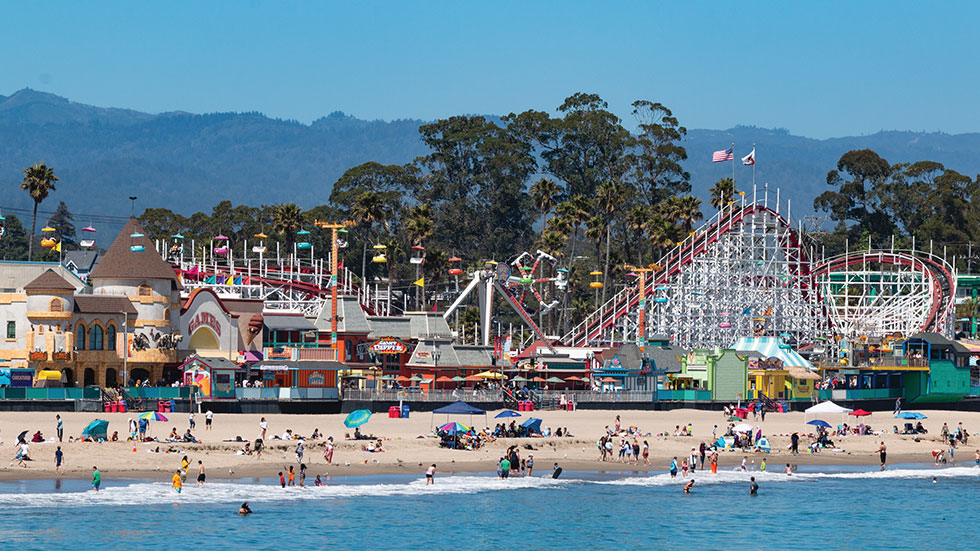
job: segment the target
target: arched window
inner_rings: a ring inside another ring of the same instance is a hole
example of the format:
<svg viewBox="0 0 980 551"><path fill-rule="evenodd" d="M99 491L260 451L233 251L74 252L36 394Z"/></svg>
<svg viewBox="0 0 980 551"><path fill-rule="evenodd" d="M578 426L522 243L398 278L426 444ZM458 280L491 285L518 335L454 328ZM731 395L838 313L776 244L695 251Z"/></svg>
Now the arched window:
<svg viewBox="0 0 980 551"><path fill-rule="evenodd" d="M106 340L105 349L113 351L116 350L116 329L114 324L110 324L107 326L105 340Z"/></svg>
<svg viewBox="0 0 980 551"><path fill-rule="evenodd" d="M64 305L62 299L58 298L53 298L49 304L49 312L64 312Z"/></svg>
<svg viewBox="0 0 980 551"><path fill-rule="evenodd" d="M144 282L139 285L138 290L138 296L152 296L152 287L148 283Z"/></svg>
<svg viewBox="0 0 980 551"><path fill-rule="evenodd" d="M101 327L97 325L93 325L93 326L89 328L89 350L103 350L103 331Z"/></svg>
<svg viewBox="0 0 980 551"><path fill-rule="evenodd" d="M75 333L75 341L77 350L85 350L86 338L86 330L85 326L81 322L76 326Z"/></svg>

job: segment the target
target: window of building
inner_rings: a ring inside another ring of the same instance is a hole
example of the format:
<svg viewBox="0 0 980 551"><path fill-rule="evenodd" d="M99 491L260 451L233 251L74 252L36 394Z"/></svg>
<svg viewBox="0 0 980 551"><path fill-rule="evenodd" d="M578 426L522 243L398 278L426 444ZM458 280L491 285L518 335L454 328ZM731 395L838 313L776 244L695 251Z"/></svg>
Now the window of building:
<svg viewBox="0 0 980 551"><path fill-rule="evenodd" d="M79 323L76 327L75 334L76 349L80 350L85 350L86 339L85 328L83 324Z"/></svg>
<svg viewBox="0 0 980 551"><path fill-rule="evenodd" d="M97 325L93 325L89 330L89 350L103 350L103 331L101 327Z"/></svg>
<svg viewBox="0 0 980 551"><path fill-rule="evenodd" d="M116 329L114 325L110 324L106 329L106 333L105 340L106 340L105 347L106 350L116 350Z"/></svg>
<svg viewBox="0 0 980 551"><path fill-rule="evenodd" d="M16 339L16 321L8 321L6 331L7 329L7 339Z"/></svg>
<svg viewBox="0 0 980 551"><path fill-rule="evenodd" d="M138 296L152 296L152 287L148 283L144 282L139 285L138 290Z"/></svg>
<svg viewBox="0 0 980 551"><path fill-rule="evenodd" d="M64 312L64 306L62 300L59 298L53 298L49 304L49 312Z"/></svg>

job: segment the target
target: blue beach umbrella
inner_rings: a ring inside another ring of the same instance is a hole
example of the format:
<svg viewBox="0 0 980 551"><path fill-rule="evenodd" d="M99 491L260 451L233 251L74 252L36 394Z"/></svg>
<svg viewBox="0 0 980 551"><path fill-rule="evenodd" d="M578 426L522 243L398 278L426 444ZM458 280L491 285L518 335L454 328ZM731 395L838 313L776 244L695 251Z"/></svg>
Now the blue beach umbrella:
<svg viewBox="0 0 980 551"><path fill-rule="evenodd" d="M512 410L505 410L495 415L495 418L521 417L521 414Z"/></svg>
<svg viewBox="0 0 980 551"><path fill-rule="evenodd" d="M530 418L520 425L539 434L541 433L541 424L542 420L538 418Z"/></svg>
<svg viewBox="0 0 980 551"><path fill-rule="evenodd" d="M345 418L344 425L349 428L356 428L368 422L372 414L368 409L360 409L352 412Z"/></svg>
<svg viewBox="0 0 980 551"><path fill-rule="evenodd" d="M924 419L928 418L923 414L917 412L903 411L896 415L895 418L908 419L917 419L915 420Z"/></svg>
<svg viewBox="0 0 980 551"><path fill-rule="evenodd" d="M830 424L825 421L817 419L816 420L810 421L805 424L826 428L830 428L831 426Z"/></svg>
<svg viewBox="0 0 980 551"><path fill-rule="evenodd" d="M88 425L82 432L82 438L86 439L90 438L95 439L101 438L106 440L107 434L108 421L102 420L95 420Z"/></svg>

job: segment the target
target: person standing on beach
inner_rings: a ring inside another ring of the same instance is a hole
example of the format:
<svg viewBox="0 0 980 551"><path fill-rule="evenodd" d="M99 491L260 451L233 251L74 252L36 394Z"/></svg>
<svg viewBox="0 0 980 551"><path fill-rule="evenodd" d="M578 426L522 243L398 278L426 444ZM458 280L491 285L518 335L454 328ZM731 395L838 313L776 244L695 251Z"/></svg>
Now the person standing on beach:
<svg viewBox="0 0 980 551"><path fill-rule="evenodd" d="M327 440L324 451L324 457L328 465L332 465L332 461L333 457L334 449L333 437L331 435Z"/></svg>
<svg viewBox="0 0 980 551"><path fill-rule="evenodd" d="M901 404L902 398L900 397L896 399L893 415L898 415L901 411Z"/></svg>
<svg viewBox="0 0 980 551"><path fill-rule="evenodd" d="M188 420L189 424L189 429L194 430L196 427L193 410L189 412Z"/></svg>
<svg viewBox="0 0 980 551"><path fill-rule="evenodd" d="M198 470L197 483L198 487L204 487L206 478L205 469L201 460L198 460Z"/></svg>
<svg viewBox="0 0 980 551"><path fill-rule="evenodd" d="M753 475L750 479L750 495L752 496L756 496L759 488L759 485L757 484L754 476Z"/></svg>
<svg viewBox="0 0 980 551"><path fill-rule="evenodd" d="M297 463L302 463L303 459L304 452L303 441L299 440L296 447L295 452L297 459Z"/></svg>
<svg viewBox="0 0 980 551"><path fill-rule="evenodd" d="M643 445L642 452L644 465L652 465L649 459L649 455L650 451L648 441L644 440Z"/></svg>
<svg viewBox="0 0 980 551"><path fill-rule="evenodd" d="M305 464L301 463L299 468L300 476L300 487L305 487L305 482L307 466Z"/></svg>
<svg viewBox="0 0 980 551"><path fill-rule="evenodd" d="M881 469L883 472L886 468L886 444L882 441L879 446L878 451L880 457L881 465Z"/></svg>
<svg viewBox="0 0 980 551"><path fill-rule="evenodd" d="M57 474L63 474L63 469L62 465L63 461L63 453L61 449L61 446L57 446L55 453L56 469Z"/></svg>
<svg viewBox="0 0 980 551"><path fill-rule="evenodd" d="M799 448L798 450L799 442L799 436L797 432L794 432L791 436L791 453L795 455L799 453Z"/></svg>
<svg viewBox="0 0 980 551"><path fill-rule="evenodd" d="M699 448L700 470L704 470L704 463L705 463L707 447L706 443L701 442Z"/></svg>
<svg viewBox="0 0 980 551"><path fill-rule="evenodd" d="M92 485L95 492L99 492L100 487L101 483L101 474L95 465L93 468L93 472Z"/></svg>
<svg viewBox="0 0 980 551"><path fill-rule="evenodd" d="M182 474L180 469L177 469L172 479L172 484L174 489L178 494L181 493L182 487Z"/></svg>
<svg viewBox="0 0 980 551"><path fill-rule="evenodd" d="M670 472L671 478L676 478L678 469L677 464L677 458L675 457L671 460L670 467Z"/></svg>
<svg viewBox="0 0 980 551"><path fill-rule="evenodd" d="M427 469L426 474L426 485L434 485L434 476L436 469L436 464L431 464L429 468Z"/></svg>
<svg viewBox="0 0 980 551"><path fill-rule="evenodd" d="M140 417L138 422L139 438L140 442L145 441L145 437L148 426L149 421L144 417Z"/></svg>
<svg viewBox="0 0 980 551"><path fill-rule="evenodd" d="M138 432L137 423L135 419L129 417L128 422L129 426L130 438L133 442L137 442L137 436Z"/></svg>
<svg viewBox="0 0 980 551"><path fill-rule="evenodd" d="M213 413L209 408L205 414L206 431L212 431ZM263 434L263 440L264 438L264 432Z"/></svg>
<svg viewBox="0 0 980 551"><path fill-rule="evenodd" d="M260 432L260 439L264 441L266 438L266 434L268 427L267 421L266 421L265 417L262 417L259 422Z"/></svg>
<svg viewBox="0 0 980 551"><path fill-rule="evenodd" d="M63 441L63 421L59 413L56 417L56 431L59 444Z"/></svg>
<svg viewBox="0 0 980 551"><path fill-rule="evenodd" d="M533 473L533 462L534 464L533 454L529 454L527 459L526 470L526 475L527 477L531 477Z"/></svg>

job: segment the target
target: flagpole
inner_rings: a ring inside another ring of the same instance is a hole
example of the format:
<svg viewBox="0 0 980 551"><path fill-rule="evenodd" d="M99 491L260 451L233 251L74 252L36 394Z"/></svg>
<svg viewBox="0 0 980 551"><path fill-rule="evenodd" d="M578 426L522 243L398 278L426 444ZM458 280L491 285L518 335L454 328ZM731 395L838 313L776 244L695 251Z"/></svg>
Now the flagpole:
<svg viewBox="0 0 980 551"><path fill-rule="evenodd" d="M753 162L752 167L753 165L753 186L755 186L755 175L756 161L754 157L754 155L752 160ZM752 151L755 152L756 145L754 142Z"/></svg>
<svg viewBox="0 0 980 551"><path fill-rule="evenodd" d="M732 178L733 188L735 184L735 157L734 142L731 142L732 154Z"/></svg>

